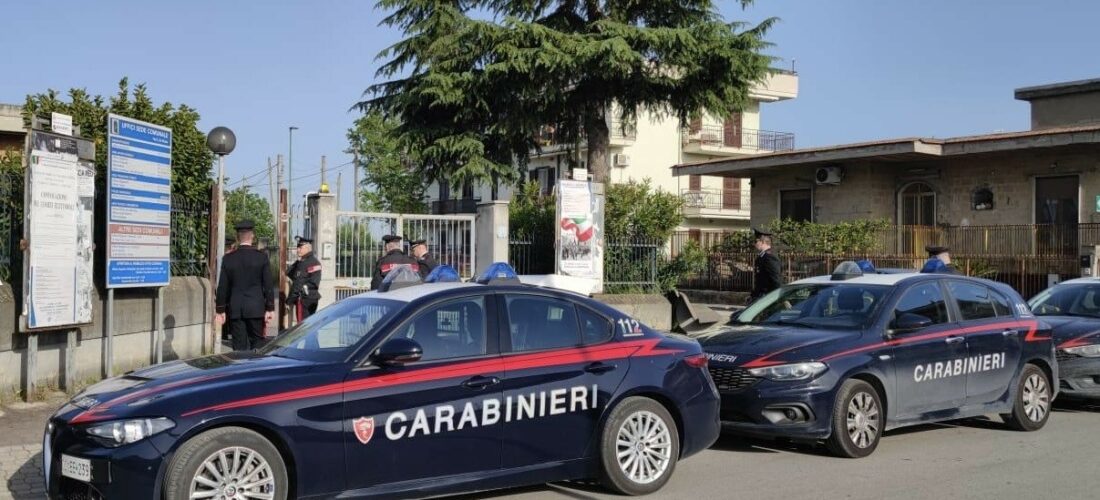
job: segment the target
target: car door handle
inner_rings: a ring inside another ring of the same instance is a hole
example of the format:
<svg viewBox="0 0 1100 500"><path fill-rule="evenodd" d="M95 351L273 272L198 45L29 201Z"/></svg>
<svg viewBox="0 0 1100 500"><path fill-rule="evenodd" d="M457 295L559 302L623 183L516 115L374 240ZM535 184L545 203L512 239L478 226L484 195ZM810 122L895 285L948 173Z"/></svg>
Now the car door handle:
<svg viewBox="0 0 1100 500"><path fill-rule="evenodd" d="M1003 336L1007 337L1012 336L1017 336L1019 332L1017 330L1013 329L1007 329L1002 332Z"/></svg>
<svg viewBox="0 0 1100 500"><path fill-rule="evenodd" d="M605 373L616 369L618 367L613 364L608 364L600 362L593 362L585 367L585 371L590 373L597 374Z"/></svg>
<svg viewBox="0 0 1100 500"><path fill-rule="evenodd" d="M462 383L463 387L470 389L479 390L500 383L500 379L496 377L475 376Z"/></svg>
<svg viewBox="0 0 1100 500"><path fill-rule="evenodd" d="M950 336L952 337L947 337L945 341L948 344L956 344L965 341L965 338L960 336Z"/></svg>

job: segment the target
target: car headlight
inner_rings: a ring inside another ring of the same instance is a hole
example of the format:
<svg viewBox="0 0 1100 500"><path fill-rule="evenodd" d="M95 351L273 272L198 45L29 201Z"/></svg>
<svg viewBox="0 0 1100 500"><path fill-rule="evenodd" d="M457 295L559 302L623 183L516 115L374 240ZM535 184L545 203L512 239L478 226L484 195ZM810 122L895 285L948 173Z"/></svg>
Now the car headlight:
<svg viewBox="0 0 1100 500"><path fill-rule="evenodd" d="M824 363L816 362L805 362L801 363L788 364L762 368L749 369L748 372L755 377L760 377L775 381L788 381L805 380L813 378L826 371L827 367Z"/></svg>
<svg viewBox="0 0 1100 500"><path fill-rule="evenodd" d="M1066 348L1062 349L1067 353L1085 357L1093 358L1100 357L1100 344L1096 344L1092 345L1088 345L1075 347Z"/></svg>
<svg viewBox="0 0 1100 500"><path fill-rule="evenodd" d="M90 425L84 430L98 442L109 447L115 447L136 442L174 427L175 423L171 419L163 418L150 418L113 421Z"/></svg>

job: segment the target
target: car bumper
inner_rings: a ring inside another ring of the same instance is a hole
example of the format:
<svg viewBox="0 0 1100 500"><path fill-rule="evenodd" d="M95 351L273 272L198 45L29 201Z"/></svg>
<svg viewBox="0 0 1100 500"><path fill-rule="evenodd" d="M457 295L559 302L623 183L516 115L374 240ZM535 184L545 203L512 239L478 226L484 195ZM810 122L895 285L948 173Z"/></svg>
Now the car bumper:
<svg viewBox="0 0 1100 500"><path fill-rule="evenodd" d="M718 393L708 381L709 389L703 391L680 407L681 416L684 424L683 434L684 438L681 444L681 458L685 458L708 448L717 441L721 433L721 425L719 419L720 398Z"/></svg>
<svg viewBox="0 0 1100 500"><path fill-rule="evenodd" d="M91 445L83 438L78 438L70 427L59 425L43 440L43 463L47 495L51 498L67 499L71 498L90 499L100 499L159 498L161 472L164 456L155 442L159 436L116 448L109 448ZM91 480L77 479L62 474L62 455L90 461Z"/></svg>
<svg viewBox="0 0 1100 500"><path fill-rule="evenodd" d="M830 417L835 396L831 388L815 384L793 385L762 380L752 386L734 391L723 392L720 413L723 430L737 434L756 437L773 438L781 437L799 440L819 440L828 438L831 432Z"/></svg>
<svg viewBox="0 0 1100 500"><path fill-rule="evenodd" d="M1058 375L1060 380L1059 386L1062 397L1073 398L1100 398L1100 358L1093 358L1075 357L1059 361Z"/></svg>

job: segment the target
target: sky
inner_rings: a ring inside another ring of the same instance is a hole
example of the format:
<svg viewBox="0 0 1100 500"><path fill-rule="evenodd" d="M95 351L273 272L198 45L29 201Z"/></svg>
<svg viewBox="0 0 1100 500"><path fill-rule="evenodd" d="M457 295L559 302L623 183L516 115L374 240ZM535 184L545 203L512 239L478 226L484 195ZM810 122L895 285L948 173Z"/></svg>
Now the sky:
<svg viewBox="0 0 1100 500"><path fill-rule="evenodd" d="M200 111L204 131L223 124L236 132L238 148L226 159L231 188L246 184L268 195L267 158L289 153L289 126L297 126L293 140L294 194L318 189L320 157L326 154L333 190L339 173L343 173L342 205L350 208L352 176L345 134L358 113L348 110L374 80L378 51L400 39L401 33L377 26L384 15L367 0L259 0L165 2L52 0L48 2L4 2L4 28L0 30L0 103L21 104L28 93L83 87L94 94L113 95L120 77L128 76L132 83L146 83L155 102L186 103ZM944 137L1026 129L1029 125L1028 104L1013 99L1013 89L1023 86L1100 77L1100 37L1095 35L1095 21L1100 18L1100 2L1087 0L760 0L744 11L737 0L718 1L725 19L756 22L772 16L781 19L768 36L777 66L799 72L799 98L762 106L762 129L795 133L798 148L908 136Z"/></svg>

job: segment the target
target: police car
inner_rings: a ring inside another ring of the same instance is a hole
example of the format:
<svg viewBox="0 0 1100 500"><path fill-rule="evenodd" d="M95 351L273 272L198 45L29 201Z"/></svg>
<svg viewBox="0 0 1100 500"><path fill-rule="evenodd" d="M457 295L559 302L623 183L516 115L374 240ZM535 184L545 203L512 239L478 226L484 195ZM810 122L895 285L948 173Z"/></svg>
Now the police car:
<svg viewBox="0 0 1100 500"><path fill-rule="evenodd" d="M696 340L660 333L611 308L578 294L520 284L508 266L497 264L472 284L435 279L455 271L441 267L421 285L417 273L403 269L390 274L380 291L363 294L326 307L258 351L217 355L155 366L99 383L76 397L50 418L42 447L47 488L52 497L121 499L407 497L499 488L578 478L599 478L609 488L628 495L656 492L671 476L678 460L709 447L719 437L718 394L706 370L707 359Z"/></svg>
<svg viewBox="0 0 1100 500"><path fill-rule="evenodd" d="M1035 314L1051 325L1053 337L1058 349L1057 356L1059 367L1061 393L1063 397L1100 399L1100 278L1080 278L1067 281L1049 288L1032 299L1030 305Z"/></svg>
<svg viewBox="0 0 1100 500"><path fill-rule="evenodd" d="M743 434L825 442L832 452L843 457L864 457L875 451L883 431L915 424L1000 413L1011 427L1031 432L1045 425L1056 390L1057 368L1049 329L1041 324L1018 294L1005 285L991 281L936 273L864 274L854 262L845 262L831 275L800 280L769 293L734 317L729 325L704 332L699 338L710 360L709 369L722 396L721 418L726 429Z"/></svg>

